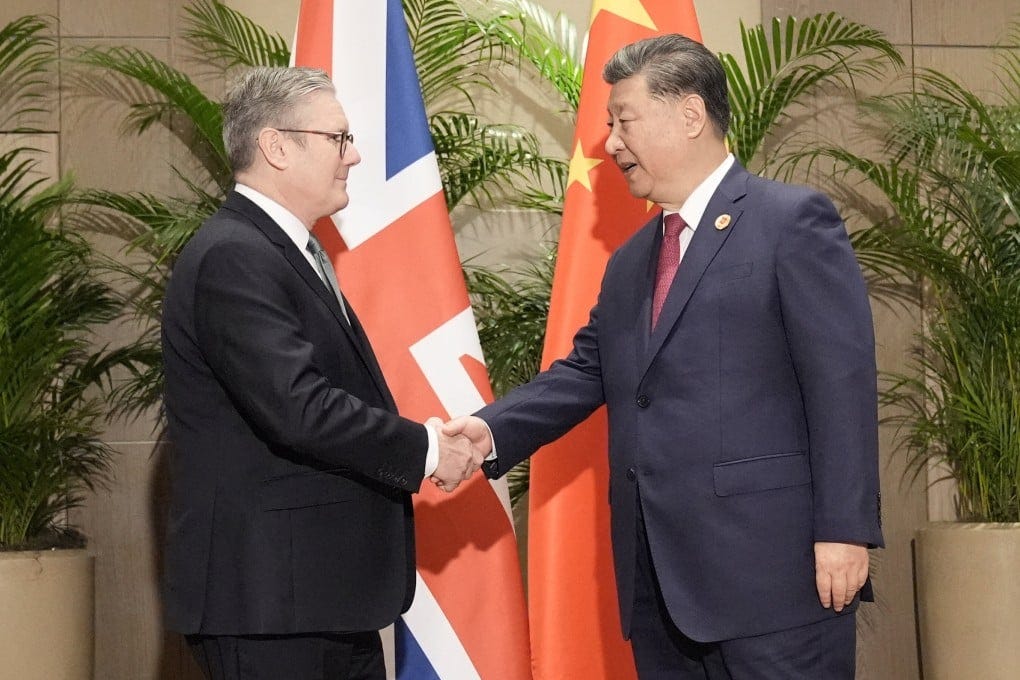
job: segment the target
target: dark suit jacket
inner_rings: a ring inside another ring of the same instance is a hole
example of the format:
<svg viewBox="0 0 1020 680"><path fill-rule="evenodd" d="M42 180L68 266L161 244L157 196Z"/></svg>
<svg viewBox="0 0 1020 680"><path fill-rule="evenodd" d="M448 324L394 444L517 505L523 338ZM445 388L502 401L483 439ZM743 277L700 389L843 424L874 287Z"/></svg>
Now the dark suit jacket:
<svg viewBox="0 0 1020 680"><path fill-rule="evenodd" d="M836 615L821 607L814 582L814 541L882 542L878 503L876 375L872 321L865 285L840 218L829 200L814 191L757 178L735 163L712 198L683 259L654 332L649 332L652 285L662 236L661 216L652 220L611 256L590 322L575 334L573 352L529 383L478 413L492 428L499 458L486 469L489 476L502 474L541 445L558 437L605 402L608 408L612 539L623 630L629 636L634 583L636 522L639 501L663 595L674 622L689 637L701 641L732 639L795 627ZM715 229L716 218L725 213L731 217L728 228Z"/></svg>
<svg viewBox="0 0 1020 680"><path fill-rule="evenodd" d="M364 332L353 313L348 326L335 298L286 234L254 203L232 191L222 208L204 224L178 257L166 294L163 316L163 350L166 378L166 406L172 450L172 485L165 555L165 615L169 628L183 633L252 634L374 630L390 624L411 604L414 582L414 535L410 495L422 482L428 443L423 426L399 416Z"/></svg>

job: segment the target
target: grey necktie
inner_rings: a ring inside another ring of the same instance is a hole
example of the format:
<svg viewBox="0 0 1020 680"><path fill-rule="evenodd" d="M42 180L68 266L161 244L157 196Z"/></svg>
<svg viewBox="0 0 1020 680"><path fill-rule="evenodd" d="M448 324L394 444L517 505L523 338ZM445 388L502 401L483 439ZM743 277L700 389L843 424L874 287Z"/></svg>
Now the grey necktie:
<svg viewBox="0 0 1020 680"><path fill-rule="evenodd" d="M318 240L313 234L309 234L309 239L306 248L311 254L316 265L317 272L320 278L327 287L332 291L339 303L340 307L345 319L350 323L348 314L334 269L325 251Z"/></svg>

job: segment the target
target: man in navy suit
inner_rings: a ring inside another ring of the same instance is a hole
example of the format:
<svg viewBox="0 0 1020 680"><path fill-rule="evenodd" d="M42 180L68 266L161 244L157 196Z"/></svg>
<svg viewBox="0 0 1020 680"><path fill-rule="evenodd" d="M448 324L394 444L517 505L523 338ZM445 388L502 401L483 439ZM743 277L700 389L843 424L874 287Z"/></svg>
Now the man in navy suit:
<svg viewBox="0 0 1020 680"><path fill-rule="evenodd" d="M316 221L347 206L347 173L361 160L329 76L314 68L257 68L245 74L224 103L224 141L237 183L218 212L210 217L181 252L165 295L162 332L172 483L164 565L164 608L168 628L184 634L206 676L218 680L384 680L385 672L378 630L392 623L411 604L415 581L414 527L410 494L431 474L452 488L478 468L483 456L469 446L400 416L364 330L310 232Z"/></svg>
<svg viewBox="0 0 1020 680"><path fill-rule="evenodd" d="M867 547L881 545L877 451L877 404L873 328L866 288L843 224L830 201L817 192L756 177L737 164L724 143L730 115L724 72L718 59L698 43L676 34L641 41L620 49L602 72L610 85L608 149L635 195L664 209L611 256L589 322L576 333L571 354L531 381L475 415L447 423L446 434L465 432L482 450L496 450L483 467L490 476L500 475L606 403L608 408L612 539L623 633L630 639L641 679L696 678L838 680L855 676L855 611L861 596L870 597Z"/></svg>

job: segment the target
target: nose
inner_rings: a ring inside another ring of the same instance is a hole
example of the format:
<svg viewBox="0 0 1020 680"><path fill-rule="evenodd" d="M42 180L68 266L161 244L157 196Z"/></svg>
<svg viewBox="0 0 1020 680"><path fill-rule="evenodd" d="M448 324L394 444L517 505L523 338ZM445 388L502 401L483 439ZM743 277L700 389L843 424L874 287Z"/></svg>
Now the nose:
<svg viewBox="0 0 1020 680"><path fill-rule="evenodd" d="M613 156L624 148L622 141L614 128L611 128L609 134L605 142L605 150L608 155Z"/></svg>
<svg viewBox="0 0 1020 680"><path fill-rule="evenodd" d="M345 165L352 166L357 165L362 159L353 141L348 143L348 144L344 151L342 159Z"/></svg>

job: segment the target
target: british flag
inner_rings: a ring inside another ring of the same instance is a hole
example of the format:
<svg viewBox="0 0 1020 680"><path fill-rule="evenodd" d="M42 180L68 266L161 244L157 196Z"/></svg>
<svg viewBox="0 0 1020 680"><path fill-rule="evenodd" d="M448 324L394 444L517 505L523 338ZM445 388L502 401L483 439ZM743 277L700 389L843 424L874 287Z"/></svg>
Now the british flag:
<svg viewBox="0 0 1020 680"><path fill-rule="evenodd" d="M367 331L402 415L422 421L432 416L447 418L472 412L492 398L444 197L400 0L302 0L295 41L294 64L323 68L332 76L363 160L349 176L350 205L332 218L321 221L315 231L331 256L342 286ZM506 486L476 476L449 496L425 483L415 498L417 553L417 588L413 606L396 625L396 677L400 680L531 680L527 620Z"/></svg>

